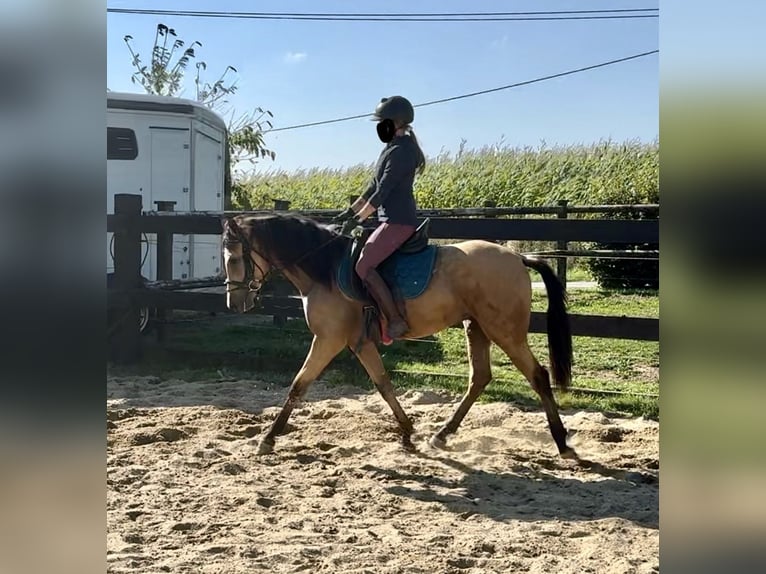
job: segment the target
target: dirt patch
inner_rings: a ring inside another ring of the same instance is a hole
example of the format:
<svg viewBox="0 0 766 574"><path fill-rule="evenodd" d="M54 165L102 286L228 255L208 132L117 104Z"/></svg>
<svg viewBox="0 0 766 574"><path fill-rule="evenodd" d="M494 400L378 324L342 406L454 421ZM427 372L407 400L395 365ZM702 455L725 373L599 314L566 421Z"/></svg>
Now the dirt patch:
<svg viewBox="0 0 766 574"><path fill-rule="evenodd" d="M563 416L579 454L593 462L581 465L558 458L542 412L523 412L508 404L475 405L446 451L434 450L426 442L456 407L456 399L440 393L406 392L398 398L415 422L417 453L407 453L399 447L392 414L378 394L316 384L303 404L292 415L287 433L278 439L274 455L256 456L254 447L283 402L287 390L255 381L159 381L155 378L108 379L108 515L107 559L109 572L241 573L248 572L454 573L505 572L649 573L658 571L659 424L651 420L608 418L598 413L568 413Z"/></svg>

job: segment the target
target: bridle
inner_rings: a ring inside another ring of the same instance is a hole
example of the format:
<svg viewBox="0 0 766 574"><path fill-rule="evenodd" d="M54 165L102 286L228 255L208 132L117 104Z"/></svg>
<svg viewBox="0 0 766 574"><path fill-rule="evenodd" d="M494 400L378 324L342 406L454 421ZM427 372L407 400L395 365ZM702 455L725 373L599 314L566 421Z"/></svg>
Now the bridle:
<svg viewBox="0 0 766 574"><path fill-rule="evenodd" d="M265 256L253 248L251 243L239 227L232 229L236 236L236 241L223 241L224 247L231 245L240 244L242 248L242 255L245 268L245 278L241 281L232 280L227 277L224 283L226 287L226 294L245 289L250 293L255 293L256 299L256 304L263 286L270 276L280 271L280 268L275 265ZM291 264L294 265L343 236L339 234L305 253ZM264 270L253 257L254 252L269 265L268 271ZM256 267L262 277L256 283L255 272Z"/></svg>
<svg viewBox="0 0 766 574"><path fill-rule="evenodd" d="M224 281L227 293L245 289L250 293L255 293L257 297L261 289L269 277L275 271L275 266L265 257L260 253L254 250L250 242L244 235L239 228L233 230L237 237L237 241L228 241L224 240L225 247L239 243L242 248L242 253L243 263L245 267L245 278L241 281L233 280L228 278ZM269 264L269 268L266 272L253 257L253 251ZM261 276L256 282L255 273L256 268Z"/></svg>

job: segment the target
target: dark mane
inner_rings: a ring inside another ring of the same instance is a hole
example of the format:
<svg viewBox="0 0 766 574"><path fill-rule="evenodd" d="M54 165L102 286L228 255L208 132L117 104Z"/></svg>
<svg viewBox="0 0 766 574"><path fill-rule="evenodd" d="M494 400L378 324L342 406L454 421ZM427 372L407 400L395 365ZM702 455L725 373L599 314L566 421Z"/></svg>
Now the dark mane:
<svg viewBox="0 0 766 574"><path fill-rule="evenodd" d="M270 214L246 217L241 220L241 227L249 232L251 240L274 265L287 270L298 268L315 281L327 287L331 287L334 281L335 271L348 250L349 239L308 218L298 215Z"/></svg>

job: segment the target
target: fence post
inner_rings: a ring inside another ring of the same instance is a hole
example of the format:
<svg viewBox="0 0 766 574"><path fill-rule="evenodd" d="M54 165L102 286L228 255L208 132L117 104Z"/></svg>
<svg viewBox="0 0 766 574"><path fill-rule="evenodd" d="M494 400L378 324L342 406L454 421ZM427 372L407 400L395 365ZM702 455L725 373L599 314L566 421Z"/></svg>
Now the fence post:
<svg viewBox="0 0 766 574"><path fill-rule="evenodd" d="M284 200L274 199L274 210L277 211L286 211L290 208L291 201L287 200Z"/></svg>
<svg viewBox="0 0 766 574"><path fill-rule="evenodd" d="M156 263L156 280L169 280L173 279L173 233L166 231L157 232ZM157 317L156 334L158 342L164 341L165 337L165 322L170 316L173 310L157 309ZM158 212L172 212L177 202L173 201L154 201Z"/></svg>
<svg viewBox="0 0 766 574"><path fill-rule="evenodd" d="M492 200L484 200L482 204L483 208L496 208L497 206L496 202ZM488 219L493 219L497 218L497 215L491 215L485 214L484 217ZM504 241L496 240L491 240L491 242L501 245Z"/></svg>
<svg viewBox="0 0 766 574"><path fill-rule="evenodd" d="M286 200L274 199L274 211L286 211L289 209L291 202ZM273 326L285 326L287 321L286 316L279 314L273 314ZM285 290L281 281L279 287L274 290L274 295L283 295ZM291 239L287 238L288 242Z"/></svg>
<svg viewBox="0 0 766 574"><path fill-rule="evenodd" d="M125 194L115 194L114 199L114 214L126 216L114 233L114 288L124 294L114 312L115 322L110 348L111 359L116 363L126 364L136 362L141 356L141 341L139 308L127 294L130 290L138 288L142 285L141 272L141 234L139 218L142 210L142 199L141 195Z"/></svg>
<svg viewBox="0 0 766 574"><path fill-rule="evenodd" d="M567 283L567 257L559 257L557 260L557 273L558 277L566 290ZM558 212L557 217L560 219L567 219L568 215L568 200L558 200ZM558 240L555 249L565 251L568 249L568 242L565 240Z"/></svg>

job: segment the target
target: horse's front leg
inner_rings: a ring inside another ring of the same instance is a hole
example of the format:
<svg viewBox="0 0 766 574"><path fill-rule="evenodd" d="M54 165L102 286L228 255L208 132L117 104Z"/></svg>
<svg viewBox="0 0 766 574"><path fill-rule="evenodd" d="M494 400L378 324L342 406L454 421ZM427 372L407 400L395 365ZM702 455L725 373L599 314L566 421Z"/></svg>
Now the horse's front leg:
<svg viewBox="0 0 766 574"><path fill-rule="evenodd" d="M267 433L260 442L257 454L267 454L272 452L275 444L275 437L283 431L291 413L294 407L304 395L311 384L315 381L330 362L345 346L343 341L339 341L328 338L315 336L308 354L302 367L295 377L291 386L286 400L280 412Z"/></svg>
<svg viewBox="0 0 766 574"><path fill-rule="evenodd" d="M401 441L404 448L408 450L413 450L414 446L411 441L411 436L413 432L413 424L397 400L392 384L383 364L378 350L374 344L367 341L356 354L381 395L391 409L398 423L401 434Z"/></svg>

